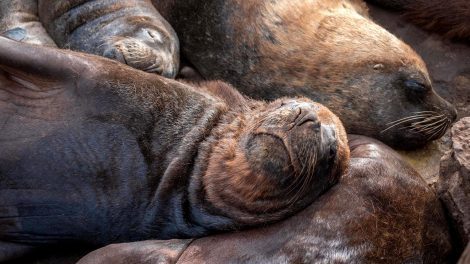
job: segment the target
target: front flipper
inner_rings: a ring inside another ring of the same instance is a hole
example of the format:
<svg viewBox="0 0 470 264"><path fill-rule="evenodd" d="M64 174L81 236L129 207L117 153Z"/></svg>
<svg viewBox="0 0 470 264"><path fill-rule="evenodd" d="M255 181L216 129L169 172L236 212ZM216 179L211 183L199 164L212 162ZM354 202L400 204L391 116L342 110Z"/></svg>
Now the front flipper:
<svg viewBox="0 0 470 264"><path fill-rule="evenodd" d="M0 262L1 262L20 257L33 251L34 249L35 248L31 246L14 243L9 243L0 241Z"/></svg>
<svg viewBox="0 0 470 264"><path fill-rule="evenodd" d="M129 243L114 244L101 248L90 253L77 262L77 264L104 264L108 263L119 264L133 264L142 263L149 264L154 263L167 264L176 263L183 252L191 242L191 239L175 239L171 240L152 240Z"/></svg>

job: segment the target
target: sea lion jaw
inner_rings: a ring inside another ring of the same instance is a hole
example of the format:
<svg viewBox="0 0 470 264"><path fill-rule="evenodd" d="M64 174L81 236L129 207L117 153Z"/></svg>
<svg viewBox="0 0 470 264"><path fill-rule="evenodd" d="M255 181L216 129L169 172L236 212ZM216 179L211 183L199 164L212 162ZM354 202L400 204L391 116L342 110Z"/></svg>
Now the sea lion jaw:
<svg viewBox="0 0 470 264"><path fill-rule="evenodd" d="M349 157L346 135L339 119L326 108L307 99L288 100L280 99L260 109L255 109L247 114L236 137L220 141L220 145L214 146L206 173L203 177L207 198L215 207L223 210L223 214L238 224L254 226L258 224L276 221L302 209L335 183L339 177L347 168ZM226 134L235 135L231 132Z"/></svg>

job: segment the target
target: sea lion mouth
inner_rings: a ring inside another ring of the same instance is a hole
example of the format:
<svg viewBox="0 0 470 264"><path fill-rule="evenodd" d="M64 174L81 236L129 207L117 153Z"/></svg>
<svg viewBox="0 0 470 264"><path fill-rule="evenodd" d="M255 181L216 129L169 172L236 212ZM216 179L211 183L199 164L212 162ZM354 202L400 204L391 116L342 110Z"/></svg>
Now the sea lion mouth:
<svg viewBox="0 0 470 264"><path fill-rule="evenodd" d="M391 122L387 123L387 127L381 131L381 134L390 133L400 133L407 132L415 136L428 141L434 140L439 138L443 136L456 117L445 113L433 111L421 111L419 112L415 112L410 115Z"/></svg>

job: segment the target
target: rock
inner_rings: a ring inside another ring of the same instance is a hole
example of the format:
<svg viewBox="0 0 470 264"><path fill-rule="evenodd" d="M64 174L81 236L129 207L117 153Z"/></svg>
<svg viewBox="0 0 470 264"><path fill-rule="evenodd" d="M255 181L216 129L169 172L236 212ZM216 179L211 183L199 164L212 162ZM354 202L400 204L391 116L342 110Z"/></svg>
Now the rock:
<svg viewBox="0 0 470 264"><path fill-rule="evenodd" d="M419 173L429 186L436 188L436 184L439 178L439 170L441 157L450 150L451 144L450 131L448 131L443 137L438 140L432 142L422 148L414 150L409 151L397 150L401 157L409 163Z"/></svg>
<svg viewBox="0 0 470 264"><path fill-rule="evenodd" d="M439 195L447 209L452 219L453 223L460 238L462 245L468 244L470 236L470 117L466 117L457 122L451 129L451 137L452 145L451 150L446 153L441 159L439 180L437 184Z"/></svg>

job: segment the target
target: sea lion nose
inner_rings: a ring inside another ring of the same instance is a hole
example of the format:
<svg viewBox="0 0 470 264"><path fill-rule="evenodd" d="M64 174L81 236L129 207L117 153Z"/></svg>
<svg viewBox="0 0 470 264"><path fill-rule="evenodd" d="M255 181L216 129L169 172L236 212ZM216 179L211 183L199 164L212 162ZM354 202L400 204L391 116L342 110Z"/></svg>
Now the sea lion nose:
<svg viewBox="0 0 470 264"><path fill-rule="evenodd" d="M320 123L317 114L313 111L312 110L305 107L300 106L299 109L300 112L296 118L294 122L296 126L302 126L306 124L310 124L314 126L314 128L318 128L320 127Z"/></svg>
<svg viewBox="0 0 470 264"><path fill-rule="evenodd" d="M457 118L458 114L456 108L454 106L450 105L451 111L450 109L450 113L451 121L454 122L458 119Z"/></svg>

